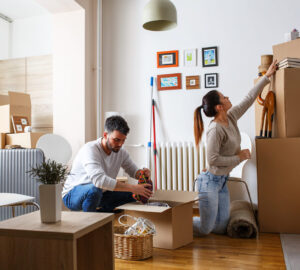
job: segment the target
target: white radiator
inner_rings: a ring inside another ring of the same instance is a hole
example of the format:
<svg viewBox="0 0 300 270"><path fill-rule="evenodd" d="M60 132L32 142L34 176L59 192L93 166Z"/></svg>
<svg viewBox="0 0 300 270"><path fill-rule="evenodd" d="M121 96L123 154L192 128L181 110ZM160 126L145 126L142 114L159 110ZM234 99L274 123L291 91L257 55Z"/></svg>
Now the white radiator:
<svg viewBox="0 0 300 270"><path fill-rule="evenodd" d="M194 181L199 173L206 167L205 152L204 144L199 144L199 151L197 151L195 144L191 142L175 142L169 143L160 143L156 145L157 151L157 189L168 190L190 191L194 191ZM151 166L153 185L155 178L154 153L153 155L153 148L151 151Z"/></svg>
<svg viewBox="0 0 300 270"><path fill-rule="evenodd" d="M39 199L38 184L36 180L27 173L32 167L35 167L43 162L44 158L44 153L39 149L16 149L12 150L0 150L0 193L17 193L30 196L35 197L35 202L39 203ZM11 207L0 207L0 221L7 219L12 217ZM22 206L17 206L15 212L16 216L26 213L28 213L36 210L36 208L32 206L28 206L24 210Z"/></svg>

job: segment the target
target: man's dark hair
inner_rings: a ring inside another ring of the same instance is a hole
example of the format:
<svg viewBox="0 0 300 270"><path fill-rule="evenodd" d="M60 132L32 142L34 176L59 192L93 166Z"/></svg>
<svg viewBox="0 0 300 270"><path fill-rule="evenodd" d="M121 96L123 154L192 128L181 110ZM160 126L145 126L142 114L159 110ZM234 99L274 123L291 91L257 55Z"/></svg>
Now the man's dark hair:
<svg viewBox="0 0 300 270"><path fill-rule="evenodd" d="M128 135L130 129L129 128L127 123L125 119L120 116L116 115L113 116L109 117L108 117L105 122L105 131L109 133L111 133L115 130L116 130L127 136L127 133Z"/></svg>

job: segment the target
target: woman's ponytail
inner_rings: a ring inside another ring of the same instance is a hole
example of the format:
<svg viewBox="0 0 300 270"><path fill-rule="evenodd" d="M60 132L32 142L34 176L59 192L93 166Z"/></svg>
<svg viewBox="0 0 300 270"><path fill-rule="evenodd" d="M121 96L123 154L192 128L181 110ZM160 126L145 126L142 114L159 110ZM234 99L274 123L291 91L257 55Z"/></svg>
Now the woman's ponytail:
<svg viewBox="0 0 300 270"><path fill-rule="evenodd" d="M201 113L201 109L203 108L202 104L201 106L197 107L194 112L194 133L195 143L198 148L199 142L200 144L201 139L204 129L202 117Z"/></svg>
<svg viewBox="0 0 300 270"><path fill-rule="evenodd" d="M204 113L207 117L215 117L217 114L217 110L216 112L215 106L221 104L220 101L220 96L218 91L216 90L211 90L203 97L201 106L197 107L194 113L194 135L197 148L201 140L204 129L204 127L201 113L201 109L203 109Z"/></svg>

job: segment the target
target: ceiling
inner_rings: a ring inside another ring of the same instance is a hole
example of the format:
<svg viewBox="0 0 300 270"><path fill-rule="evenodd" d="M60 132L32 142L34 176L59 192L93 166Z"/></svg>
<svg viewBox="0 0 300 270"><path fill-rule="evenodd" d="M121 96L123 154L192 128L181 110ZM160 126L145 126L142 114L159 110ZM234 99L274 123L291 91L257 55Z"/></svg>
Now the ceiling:
<svg viewBox="0 0 300 270"><path fill-rule="evenodd" d="M35 0L0 0L0 13L8 17L13 20L36 16L39 16L49 14L49 12L38 4Z"/></svg>

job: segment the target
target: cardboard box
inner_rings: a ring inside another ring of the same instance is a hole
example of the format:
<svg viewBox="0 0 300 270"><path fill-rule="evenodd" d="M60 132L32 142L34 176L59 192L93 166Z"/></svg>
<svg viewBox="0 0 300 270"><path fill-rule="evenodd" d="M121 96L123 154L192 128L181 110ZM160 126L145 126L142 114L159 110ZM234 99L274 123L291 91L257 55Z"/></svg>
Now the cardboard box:
<svg viewBox="0 0 300 270"><path fill-rule="evenodd" d="M5 147L5 133L0 133L0 149L4 149Z"/></svg>
<svg viewBox="0 0 300 270"><path fill-rule="evenodd" d="M180 191L176 191L156 190L154 196L149 200L152 201L167 202L171 207L142 205L137 203L129 203L116 208L125 210L125 213L133 216L146 218L152 221L156 227L156 234L153 239L153 246L158 248L175 249L193 242L193 202L198 199L198 193L194 192Z"/></svg>
<svg viewBox="0 0 300 270"><path fill-rule="evenodd" d="M20 145L21 147L28 148L36 148L36 144L38 140L41 136L45 134L46 133L41 133L27 132L29 133L24 133L6 134L5 138L6 144L7 145Z"/></svg>
<svg viewBox="0 0 300 270"><path fill-rule="evenodd" d="M276 72L275 81L276 105L275 124L275 136L280 138L291 137L300 137L300 124L299 120L300 108L299 104L300 100L300 69L294 68L286 68L280 70Z"/></svg>
<svg viewBox="0 0 300 270"><path fill-rule="evenodd" d="M291 41L275 45L271 48L273 48L273 59L277 59L278 63L279 62L288 57L293 58L300 58L300 39L296 39Z"/></svg>
<svg viewBox="0 0 300 270"><path fill-rule="evenodd" d="M31 104L30 95L24 93L10 92L9 91L8 95L0 95L0 132L3 133L12 133L14 132L12 124L11 117L12 115L17 116L25 116L28 118L30 125L31 123Z"/></svg>
<svg viewBox="0 0 300 270"><path fill-rule="evenodd" d="M290 137L300 137L300 123L299 119L300 111L300 69L296 68L286 68L277 71L274 80L274 89L276 97L276 102L275 115L273 121L273 137L283 138ZM256 135L259 135L260 126L261 122L261 113L263 107L255 102L255 113L256 131ZM269 88L268 84L263 91L263 98Z"/></svg>
<svg viewBox="0 0 300 270"><path fill-rule="evenodd" d="M300 150L300 138L274 138L272 139L256 139L257 168L258 196L258 213L259 227L261 232L283 233L291 233L300 234L300 217L299 213L300 205L300 168L299 164Z"/></svg>

